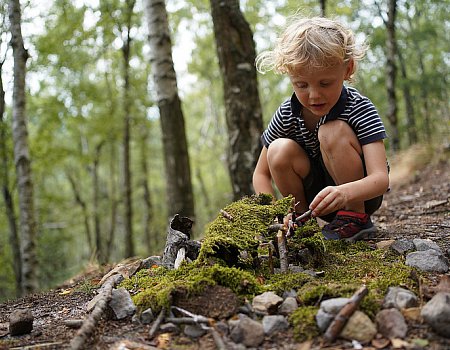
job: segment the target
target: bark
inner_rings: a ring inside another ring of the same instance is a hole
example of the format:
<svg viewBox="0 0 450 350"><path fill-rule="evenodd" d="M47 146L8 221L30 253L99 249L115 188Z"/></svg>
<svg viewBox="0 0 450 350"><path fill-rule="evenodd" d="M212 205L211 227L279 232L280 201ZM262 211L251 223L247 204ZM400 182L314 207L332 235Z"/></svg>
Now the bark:
<svg viewBox="0 0 450 350"><path fill-rule="evenodd" d="M262 114L257 85L256 70L254 65L255 55L255 45L250 27L240 10L238 0L210 0L217 51L222 75L225 104L227 126L229 138L228 161L228 167L232 184L234 201L253 193L252 176L260 150L260 137L263 130Z"/></svg>
<svg viewBox="0 0 450 350"><path fill-rule="evenodd" d="M11 29L11 44L13 48L14 66L13 109L12 117L13 127L14 157L18 187L19 209L19 227L21 239L22 279L22 291L25 293L31 293L38 289L37 271L36 236L37 231L34 210L33 184L32 179L31 161L29 153L27 124L26 119L26 103L25 90L26 62L29 56L24 47L21 29L21 10L19 0L10 0L9 5L9 14Z"/></svg>
<svg viewBox="0 0 450 350"><path fill-rule="evenodd" d="M100 264L105 263L105 255L101 231L100 218L100 207L99 209L100 201L100 194L99 177L98 172L101 150L104 144L103 140L97 145L95 149L95 153L93 163L91 170L92 179L93 185L93 212L94 226L95 248L97 258Z"/></svg>
<svg viewBox="0 0 450 350"><path fill-rule="evenodd" d="M286 240L286 232L283 230L279 230L277 234L277 241L279 254L280 266L280 271L283 273L288 271L288 254Z"/></svg>
<svg viewBox="0 0 450 350"><path fill-rule="evenodd" d="M400 147L400 138L398 126L398 120L397 113L398 109L397 104L396 89L395 91L396 83L397 68L395 60L397 55L397 45L396 40L395 25L397 9L397 5L396 0L388 0L388 8L386 25L387 33L386 45L387 49L386 76L387 99L388 101L387 117L391 127L391 146L393 151L398 151Z"/></svg>
<svg viewBox="0 0 450 350"><path fill-rule="evenodd" d="M132 23L132 18L135 1L133 0L127 0L126 27L126 38L122 47L123 61L123 73L124 77L123 98L124 110L123 143L124 157L123 161L124 183L124 195L125 213L124 217L125 235L125 257L135 256L132 220L133 215L132 204L131 175L130 163L131 161L130 148L131 131L130 124L131 119L130 110L131 106L130 89L130 67L129 63L130 59L130 53L131 39L130 34Z"/></svg>
<svg viewBox="0 0 450 350"><path fill-rule="evenodd" d="M324 17L326 16L326 0L320 0L320 4L321 16Z"/></svg>
<svg viewBox="0 0 450 350"><path fill-rule="evenodd" d="M113 244L115 236L116 228L116 219L117 215L118 199L116 195L116 180L115 157L114 151L116 146L112 143L110 149L111 153L110 160L110 183L109 187L110 197L110 222L108 232L108 236L106 245L105 260L110 261L111 254L113 249Z"/></svg>
<svg viewBox="0 0 450 350"><path fill-rule="evenodd" d="M408 142L410 146L418 142L417 133L416 120L415 115L409 81L406 69L406 65L402 54L400 49L397 52L399 60L401 74L403 81L403 85L402 87L405 105L406 113L406 129L408 137Z"/></svg>
<svg viewBox="0 0 450 350"><path fill-rule="evenodd" d="M93 245L92 238L91 227L89 223L89 217L87 203L83 199L79 190L75 179L69 170L67 170L66 175L68 179L72 189L75 198L75 202L81 207L86 235L86 239L88 243L90 252L92 255L93 251Z"/></svg>
<svg viewBox="0 0 450 350"><path fill-rule="evenodd" d="M146 4L146 10L149 34L149 41L151 56L152 72L160 114L165 164L167 200L168 214L170 218L177 213L183 216L194 217L194 206L192 185L184 118L178 93L176 77L172 57L172 49L167 14L164 0L148 0Z"/></svg>
<svg viewBox="0 0 450 350"><path fill-rule="evenodd" d="M6 124L3 119L5 108L5 92L3 86L2 76L3 60L0 64L0 155L2 163L1 169L3 170L0 176L2 180L2 192L5 205L5 210L8 222L9 230L9 240L13 257L13 267L15 279L15 291L18 298L21 294L21 282L22 266L20 250L20 243L17 226L17 219L14 207L14 201L10 191L9 176L9 162L6 141Z"/></svg>

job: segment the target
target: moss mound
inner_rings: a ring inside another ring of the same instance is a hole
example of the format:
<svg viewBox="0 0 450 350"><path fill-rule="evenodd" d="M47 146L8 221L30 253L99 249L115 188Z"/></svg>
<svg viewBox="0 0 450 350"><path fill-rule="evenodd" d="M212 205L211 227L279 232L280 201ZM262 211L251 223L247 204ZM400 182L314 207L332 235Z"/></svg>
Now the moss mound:
<svg viewBox="0 0 450 350"><path fill-rule="evenodd" d="M156 313L164 306L170 306L174 293L180 291L187 296L200 294L208 286L219 285L230 289L243 299L252 297L265 291L273 291L280 295L285 291L293 289L297 291L300 308L290 316L290 321L294 327L294 334L298 340L311 339L319 334L314 317L321 301L335 297L349 297L364 284L368 286L369 292L360 305L360 309L372 317L376 315L389 286L403 286L413 291L417 290L417 284L412 275L413 270L404 264L403 258L382 250L377 249L364 242L352 244L341 241L324 241L317 223L313 220L296 231L294 235L288 238L289 263L323 271L320 278L315 278L303 272L278 274L270 274L266 259L256 259L262 252L258 247L263 237L265 241L273 238L267 232L275 217L282 217L287 214L292 202L291 196L274 203L271 196L262 195L245 198L230 205L223 209L234 218L230 221L220 214L207 228L198 259L191 263L184 263L178 270L169 270L161 267L144 270L120 284L136 293L132 298L140 311L150 307ZM307 249L311 257L308 267L297 260L299 251ZM247 264L242 256L245 251L252 261L259 260L259 264ZM278 264L275 256L274 265Z"/></svg>

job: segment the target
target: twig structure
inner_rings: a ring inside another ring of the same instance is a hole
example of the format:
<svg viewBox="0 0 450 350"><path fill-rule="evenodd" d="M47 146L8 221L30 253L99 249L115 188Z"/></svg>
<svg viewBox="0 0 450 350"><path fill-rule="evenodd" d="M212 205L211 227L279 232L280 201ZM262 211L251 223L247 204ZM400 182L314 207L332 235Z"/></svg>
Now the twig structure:
<svg viewBox="0 0 450 350"><path fill-rule="evenodd" d="M278 247L279 253L280 265L280 269L282 273L288 271L288 256L287 251L286 236L286 232L283 230L279 230L277 234Z"/></svg>
<svg viewBox="0 0 450 350"><path fill-rule="evenodd" d="M155 321L153 323L151 328L149 332L149 339L152 339L158 330L162 322L164 321L166 313L166 308L163 307Z"/></svg>

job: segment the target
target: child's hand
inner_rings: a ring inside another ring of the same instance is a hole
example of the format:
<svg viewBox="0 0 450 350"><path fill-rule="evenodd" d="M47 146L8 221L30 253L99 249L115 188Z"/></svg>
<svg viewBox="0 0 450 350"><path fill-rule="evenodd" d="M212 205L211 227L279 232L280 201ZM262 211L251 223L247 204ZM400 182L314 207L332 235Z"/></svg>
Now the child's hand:
<svg viewBox="0 0 450 350"><path fill-rule="evenodd" d="M328 186L319 192L311 203L309 208L312 209L312 215L316 217L326 215L335 211L345 208L347 204L347 197L344 191L343 191L337 186Z"/></svg>

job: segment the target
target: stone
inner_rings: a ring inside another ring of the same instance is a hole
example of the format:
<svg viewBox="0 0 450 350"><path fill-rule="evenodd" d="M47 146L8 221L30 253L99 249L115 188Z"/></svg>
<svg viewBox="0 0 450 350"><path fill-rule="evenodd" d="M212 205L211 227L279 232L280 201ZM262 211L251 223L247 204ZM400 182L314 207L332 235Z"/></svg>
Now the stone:
<svg viewBox="0 0 450 350"><path fill-rule="evenodd" d="M140 316L140 320L142 324L149 324L154 321L154 316L151 308L148 308L142 312Z"/></svg>
<svg viewBox="0 0 450 350"><path fill-rule="evenodd" d="M273 292L266 292L264 293L254 297L252 304L253 310L257 312L260 312L264 314L276 314L278 307L284 300Z"/></svg>
<svg viewBox="0 0 450 350"><path fill-rule="evenodd" d="M236 325L231 329L230 336L231 340L236 343L241 343L248 347L256 347L260 345L264 340L264 331L263 327L260 322L255 321L244 315L240 315L240 318Z"/></svg>
<svg viewBox="0 0 450 350"><path fill-rule="evenodd" d="M435 332L447 338L450 338L450 293L438 292L422 309L421 316L431 327Z"/></svg>
<svg viewBox="0 0 450 350"><path fill-rule="evenodd" d="M174 323L168 322L167 323L163 323L160 327L160 331L163 333L172 333L177 334L180 332L180 328L176 325Z"/></svg>
<svg viewBox="0 0 450 350"><path fill-rule="evenodd" d="M286 330L289 326L289 324L285 317L281 315L267 315L263 317L262 322L263 327L264 331L265 334L270 336L272 334L276 332Z"/></svg>
<svg viewBox="0 0 450 350"><path fill-rule="evenodd" d="M376 317L376 321L378 328L378 330L384 337L389 339L398 338L402 339L405 338L408 330L408 327L402 314L398 309L394 308L384 309L377 313Z"/></svg>
<svg viewBox="0 0 450 350"><path fill-rule="evenodd" d="M331 298L333 299L328 299L321 302L320 305L320 309L321 309L325 312L334 315L335 315L351 300L348 298Z"/></svg>
<svg viewBox="0 0 450 350"><path fill-rule="evenodd" d="M433 249L428 249L428 250L412 252L406 256L406 265L411 266L423 271L428 272L446 273L449 270L448 261L444 256L444 255Z"/></svg>
<svg viewBox="0 0 450 350"><path fill-rule="evenodd" d="M377 329L375 324L371 321L369 317L361 311L357 310L350 318L344 327L340 335L342 338L350 340L356 340L362 343L368 343L374 338L377 333Z"/></svg>
<svg viewBox="0 0 450 350"><path fill-rule="evenodd" d="M108 304L113 314L112 317L118 320L123 319L134 314L136 310L136 306L132 300L129 291L122 287L121 288L112 290L112 296L110 301Z"/></svg>
<svg viewBox="0 0 450 350"><path fill-rule="evenodd" d="M292 297L287 297L278 308L278 313L285 316L289 315L293 312L298 308L298 304L296 298Z"/></svg>
<svg viewBox="0 0 450 350"><path fill-rule="evenodd" d="M442 250L440 248L435 242L430 239L413 239L413 243L417 251L425 251L431 249L433 249L437 251L442 254Z"/></svg>
<svg viewBox="0 0 450 350"><path fill-rule="evenodd" d="M401 240L396 240L390 247L390 249L396 252L401 255L403 255L407 252L409 251L413 251L415 248L414 244L411 240L405 239L399 239Z"/></svg>
<svg viewBox="0 0 450 350"><path fill-rule="evenodd" d="M30 309L19 309L14 311L10 314L9 321L9 332L11 336L13 336L31 333L33 326L34 317Z"/></svg>
<svg viewBox="0 0 450 350"><path fill-rule="evenodd" d="M377 249L382 249L386 250L388 249L394 244L395 240L390 239L392 240L386 240L378 242L376 244Z"/></svg>
<svg viewBox="0 0 450 350"><path fill-rule="evenodd" d="M325 332L333 320L335 316L335 315L326 312L321 309L319 309L315 317L316 322L318 327L321 331L323 333Z"/></svg>
<svg viewBox="0 0 450 350"><path fill-rule="evenodd" d="M200 326L198 325L186 325L183 331L185 335L191 338L198 338L204 335L207 331Z"/></svg>
<svg viewBox="0 0 450 350"><path fill-rule="evenodd" d="M412 292L404 288L398 287L389 287L386 295L384 299L382 307L386 309L391 308L396 308L400 310L402 309L414 307L418 305L418 299L416 295Z"/></svg>

